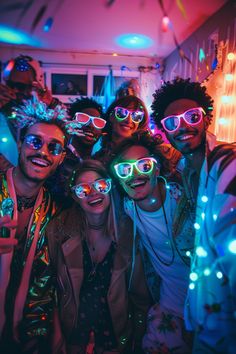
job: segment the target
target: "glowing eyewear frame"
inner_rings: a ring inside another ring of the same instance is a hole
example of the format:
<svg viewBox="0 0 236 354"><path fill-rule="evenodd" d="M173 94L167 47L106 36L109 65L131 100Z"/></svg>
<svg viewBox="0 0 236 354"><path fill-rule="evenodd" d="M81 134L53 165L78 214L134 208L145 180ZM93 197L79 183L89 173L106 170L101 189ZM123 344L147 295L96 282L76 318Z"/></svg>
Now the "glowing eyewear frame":
<svg viewBox="0 0 236 354"><path fill-rule="evenodd" d="M133 174L133 170L134 166L139 173L144 174L148 174L152 172L154 165L154 163L158 163L156 159L152 157L145 157L147 158L142 158L137 160L134 162L130 162L128 161L119 163L115 165L114 166L115 171L117 176L120 178L125 179L129 177ZM147 166L149 166L148 170Z"/></svg>
<svg viewBox="0 0 236 354"><path fill-rule="evenodd" d="M71 189L75 194L78 198L82 199L87 197L91 192L92 188L96 191L102 194L106 194L110 192L112 184L112 180L108 178L107 179L103 178L102 178L90 183L79 183L79 184L72 187Z"/></svg>
<svg viewBox="0 0 236 354"><path fill-rule="evenodd" d="M117 107L114 108L115 116L117 120L122 121L128 118L129 115L131 115L131 118L133 122L138 124L139 123L143 120L144 116L144 112L143 111L133 110L129 110L126 108L117 106Z"/></svg>
<svg viewBox="0 0 236 354"><path fill-rule="evenodd" d="M161 123L163 127L167 132L172 133L176 131L180 126L180 122L181 118L189 125L193 126L198 124L202 121L203 115L204 114L206 114L203 108L201 107L195 107L186 111L181 114L168 116L161 120ZM193 122L190 121L196 116L196 114L198 119ZM173 126L172 130L170 128Z"/></svg>
<svg viewBox="0 0 236 354"><path fill-rule="evenodd" d="M64 148L60 143L52 141L46 143L41 137L33 134L31 134L25 136L23 141L27 146L29 148L32 150L40 150L43 146L45 143L47 146L47 148L50 154L56 156L60 155L60 154L66 150Z"/></svg>
<svg viewBox="0 0 236 354"><path fill-rule="evenodd" d="M83 126L84 125L88 125L91 121L93 125L96 129L102 129L104 128L106 124L106 120L103 119L103 118L91 116L85 113L81 112L77 112L74 117L74 121L75 120Z"/></svg>

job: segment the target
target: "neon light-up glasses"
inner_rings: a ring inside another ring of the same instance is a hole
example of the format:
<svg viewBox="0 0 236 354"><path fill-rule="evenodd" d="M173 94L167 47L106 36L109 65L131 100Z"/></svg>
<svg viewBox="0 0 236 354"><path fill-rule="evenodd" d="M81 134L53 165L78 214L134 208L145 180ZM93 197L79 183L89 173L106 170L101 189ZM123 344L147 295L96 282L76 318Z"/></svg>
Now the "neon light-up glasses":
<svg viewBox="0 0 236 354"><path fill-rule="evenodd" d="M111 189L111 183L112 183L111 179L107 178L108 179L102 178L97 180L92 183L79 183L79 184L72 187L71 189L75 194L77 197L82 199L83 198L87 197L91 192L92 188L96 191L102 194L108 194Z"/></svg>
<svg viewBox="0 0 236 354"><path fill-rule="evenodd" d="M198 108L193 108L186 111L179 115L174 115L168 116L161 120L161 123L163 127L167 132L172 133L176 131L179 127L181 118L189 125L193 126L198 124L202 121L203 115L206 112L200 107L196 107Z"/></svg>
<svg viewBox="0 0 236 354"><path fill-rule="evenodd" d="M104 128L106 124L106 120L103 119L99 117L94 117L87 114L81 112L77 112L75 115L74 119L79 123L81 124L81 128L84 125L89 125L91 121L93 125L96 129L102 129Z"/></svg>
<svg viewBox="0 0 236 354"><path fill-rule="evenodd" d="M24 142L27 146L29 148L32 150L39 150L44 146L42 145L47 144L47 148L50 154L55 156L59 155L64 151L65 151L64 147L59 143L54 141L46 142L39 136L33 134L25 136L24 141Z"/></svg>
<svg viewBox="0 0 236 354"><path fill-rule="evenodd" d="M122 121L128 118L129 114L131 115L131 118L134 123L139 123L143 120L144 116L144 112L143 111L133 110L128 110L127 108L119 107L115 107L114 110L116 119L120 121Z"/></svg>
<svg viewBox="0 0 236 354"><path fill-rule="evenodd" d="M151 157L146 157L136 160L135 162L131 162L127 161L116 164L114 167L116 174L119 178L125 179L129 177L133 174L133 170L134 166L139 173L144 174L148 174L152 172L154 165L154 163L157 163L156 159L155 159Z"/></svg>

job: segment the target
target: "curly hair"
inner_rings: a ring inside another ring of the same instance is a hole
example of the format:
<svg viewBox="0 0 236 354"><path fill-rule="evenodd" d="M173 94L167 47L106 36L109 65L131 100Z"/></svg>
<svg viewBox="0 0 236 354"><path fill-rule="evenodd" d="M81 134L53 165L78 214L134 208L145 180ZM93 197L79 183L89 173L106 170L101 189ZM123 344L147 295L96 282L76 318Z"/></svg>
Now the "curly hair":
<svg viewBox="0 0 236 354"><path fill-rule="evenodd" d="M208 95L206 91L206 87L202 86L199 82L191 82L190 79L175 78L172 82L168 81L164 83L162 87L153 94L154 99L151 107L153 112L151 116L158 128L163 130L161 123L161 120L165 117L164 113L169 104L179 99L189 99L197 102L199 106L203 108L206 113L205 120L210 124L212 119L213 99Z"/></svg>
<svg viewBox="0 0 236 354"><path fill-rule="evenodd" d="M100 114L101 117L104 118L103 108L102 105L101 105L93 99L91 98L89 98L85 97L87 98L82 98L78 99L73 103L71 105L69 109L69 115L70 115L72 119L76 113L79 112L83 112L85 108L86 109L89 108L93 108L97 110Z"/></svg>

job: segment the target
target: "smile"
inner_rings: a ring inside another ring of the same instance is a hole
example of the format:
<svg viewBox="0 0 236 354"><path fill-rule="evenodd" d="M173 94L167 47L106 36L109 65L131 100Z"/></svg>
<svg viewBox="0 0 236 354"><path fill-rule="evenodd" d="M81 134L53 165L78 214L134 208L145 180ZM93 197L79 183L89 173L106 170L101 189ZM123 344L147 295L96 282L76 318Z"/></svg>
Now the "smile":
<svg viewBox="0 0 236 354"><path fill-rule="evenodd" d="M37 166L44 167L48 167L50 165L49 162L46 161L42 159L38 158L35 158L31 159L32 164L36 165Z"/></svg>
<svg viewBox="0 0 236 354"><path fill-rule="evenodd" d="M195 138L195 133L189 133L187 134L178 135L180 136L176 137L176 140L183 141L189 140L193 138L194 136Z"/></svg>
<svg viewBox="0 0 236 354"><path fill-rule="evenodd" d="M96 206L102 204L103 200L102 198L97 198L95 199L94 199L88 202L89 205L92 206Z"/></svg>

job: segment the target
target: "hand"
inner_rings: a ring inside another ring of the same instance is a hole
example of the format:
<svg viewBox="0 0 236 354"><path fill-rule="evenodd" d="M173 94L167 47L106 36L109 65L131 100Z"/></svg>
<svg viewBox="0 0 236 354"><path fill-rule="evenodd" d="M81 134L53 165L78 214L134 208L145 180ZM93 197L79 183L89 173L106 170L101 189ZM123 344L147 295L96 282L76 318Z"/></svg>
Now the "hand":
<svg viewBox="0 0 236 354"><path fill-rule="evenodd" d="M43 88L37 81L33 82L33 91L35 91L36 92L39 99L39 100L43 102L48 106L50 105L53 99L51 92L47 87Z"/></svg>
<svg viewBox="0 0 236 354"><path fill-rule="evenodd" d="M0 108L1 108L12 100L15 100L16 98L16 94L14 90L3 84L0 84Z"/></svg>

